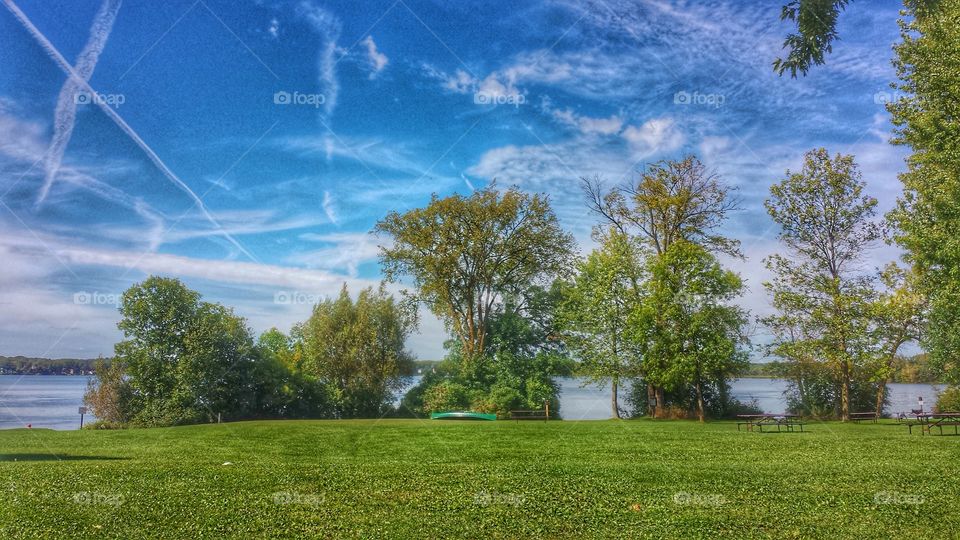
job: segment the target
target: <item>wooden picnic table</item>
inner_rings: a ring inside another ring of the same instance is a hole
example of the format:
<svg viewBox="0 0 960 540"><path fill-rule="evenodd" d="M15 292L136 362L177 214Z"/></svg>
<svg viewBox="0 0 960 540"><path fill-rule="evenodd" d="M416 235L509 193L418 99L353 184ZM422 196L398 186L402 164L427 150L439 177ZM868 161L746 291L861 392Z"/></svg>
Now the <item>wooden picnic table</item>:
<svg viewBox="0 0 960 540"><path fill-rule="evenodd" d="M803 423L800 415L783 413L762 413L760 414L746 414L738 415L737 429L740 431L742 426L746 426L747 431L752 431L756 427L762 433L764 425L773 428L775 425L779 433L783 427L788 432L793 432L795 426L799 426L801 433L803 430Z"/></svg>
<svg viewBox="0 0 960 540"><path fill-rule="evenodd" d="M960 426L960 412L950 411L951 412L929 413L920 413L916 414L916 421L907 423L909 433L912 433L912 426L919 425L921 429L921 434L928 433L932 435L932 429L937 428L942 436L944 426L953 426L955 434L959 434L958 429Z"/></svg>
<svg viewBox="0 0 960 540"><path fill-rule="evenodd" d="M875 411L871 411L869 412L854 412L849 414L850 420L858 423L862 421L871 421L876 424L879 414Z"/></svg>

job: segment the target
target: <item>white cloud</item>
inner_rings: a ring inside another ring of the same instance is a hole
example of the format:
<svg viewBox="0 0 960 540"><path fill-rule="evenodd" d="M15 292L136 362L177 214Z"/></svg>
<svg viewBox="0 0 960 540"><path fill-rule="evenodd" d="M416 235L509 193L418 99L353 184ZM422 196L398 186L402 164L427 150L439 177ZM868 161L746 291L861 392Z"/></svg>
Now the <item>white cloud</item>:
<svg viewBox="0 0 960 540"><path fill-rule="evenodd" d="M342 25L339 19L329 11L308 1L304 0L299 7L299 11L321 39L321 44L318 56L318 77L321 91L325 97L324 110L326 115L330 117L336 106L340 87L336 71L337 57L336 59L337 45L341 32Z"/></svg>
<svg viewBox="0 0 960 540"><path fill-rule="evenodd" d="M272 18L270 22L267 30L270 35L276 39L279 37L280 29L280 23L276 18Z"/></svg>
<svg viewBox="0 0 960 540"><path fill-rule="evenodd" d="M386 67L389 62L389 60L387 56L379 51L375 42L372 37L369 35L360 42L365 48L368 62L371 72L368 78L373 79Z"/></svg>
<svg viewBox="0 0 960 540"><path fill-rule="evenodd" d="M329 191L324 191L323 196L322 207L325 215L329 220L332 224L338 224L338 218L333 198Z"/></svg>
<svg viewBox="0 0 960 540"><path fill-rule="evenodd" d="M685 138L672 119L668 117L662 117L649 120L638 127L634 126L629 126L623 131L622 136L629 144L636 159L642 159L658 153L668 152L678 149L683 145Z"/></svg>

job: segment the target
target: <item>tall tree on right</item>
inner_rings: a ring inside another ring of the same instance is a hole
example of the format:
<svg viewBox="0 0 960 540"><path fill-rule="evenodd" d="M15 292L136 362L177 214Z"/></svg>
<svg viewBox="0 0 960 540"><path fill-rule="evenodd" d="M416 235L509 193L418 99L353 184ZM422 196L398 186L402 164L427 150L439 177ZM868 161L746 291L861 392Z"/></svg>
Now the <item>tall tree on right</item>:
<svg viewBox="0 0 960 540"><path fill-rule="evenodd" d="M888 217L896 229L896 242L907 251L907 260L913 264L923 291L929 298L929 320L924 342L932 364L951 383L960 385L960 299L960 195L960 0L944 0L936 2L907 0L907 19L900 21L903 42L895 47L900 91L906 96L887 105L897 130L895 143L909 146L914 152L908 159L908 170L900 176L905 190L896 208Z"/></svg>
<svg viewBox="0 0 960 540"><path fill-rule="evenodd" d="M776 278L763 284L773 298L776 313L762 320L774 333L772 352L788 361L813 358L826 363L836 375L840 390L840 413L843 420L849 420L851 385L855 370L871 360L872 355L869 329L873 292L874 276L863 269L866 251L882 237L882 227L874 218L877 200L862 193L865 185L852 157L839 155L831 158L826 149L807 151L803 168L771 187L771 196L765 203L769 216L782 228L778 238L787 249L786 254L774 254L764 261Z"/></svg>

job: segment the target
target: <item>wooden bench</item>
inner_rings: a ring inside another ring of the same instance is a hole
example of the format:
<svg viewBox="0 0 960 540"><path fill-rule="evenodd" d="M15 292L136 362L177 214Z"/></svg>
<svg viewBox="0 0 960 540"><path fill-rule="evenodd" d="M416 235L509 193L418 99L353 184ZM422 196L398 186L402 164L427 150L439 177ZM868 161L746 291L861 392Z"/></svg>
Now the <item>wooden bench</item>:
<svg viewBox="0 0 960 540"><path fill-rule="evenodd" d="M850 420L857 423L864 421L871 421L876 424L879 416L877 412L873 411L874 412L859 412L849 413Z"/></svg>
<svg viewBox="0 0 960 540"><path fill-rule="evenodd" d="M799 427L802 433L804 423L799 415L789 414L765 413L761 414L738 415L737 429L740 431L742 426L746 426L746 431L753 431L756 427L762 434L764 425L771 429L776 426L778 432L785 428L786 432L793 432L795 427Z"/></svg>
<svg viewBox="0 0 960 540"><path fill-rule="evenodd" d="M916 421L906 423L908 427L908 432L912 434L912 426L919 425L921 429L921 434L927 433L932 435L932 428L938 428L940 434L943 435L943 427L954 426L955 435L960 434L958 430L960 427L960 412L945 412L941 413L924 413L916 415Z"/></svg>
<svg viewBox="0 0 960 540"><path fill-rule="evenodd" d="M549 414L547 410L510 410L510 418L518 421L521 420L549 420Z"/></svg>

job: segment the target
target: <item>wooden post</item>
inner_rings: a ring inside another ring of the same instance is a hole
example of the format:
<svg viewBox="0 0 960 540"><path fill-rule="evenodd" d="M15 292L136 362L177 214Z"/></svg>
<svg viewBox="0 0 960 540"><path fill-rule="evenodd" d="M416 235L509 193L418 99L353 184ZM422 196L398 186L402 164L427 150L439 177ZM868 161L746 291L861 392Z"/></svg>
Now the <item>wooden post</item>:
<svg viewBox="0 0 960 540"><path fill-rule="evenodd" d="M549 412L549 402L548 400L544 400L545 414L547 420L549 420L550 413Z"/></svg>

